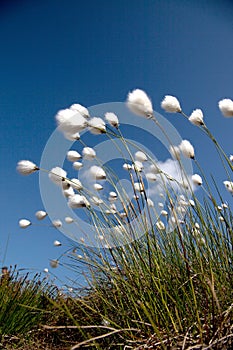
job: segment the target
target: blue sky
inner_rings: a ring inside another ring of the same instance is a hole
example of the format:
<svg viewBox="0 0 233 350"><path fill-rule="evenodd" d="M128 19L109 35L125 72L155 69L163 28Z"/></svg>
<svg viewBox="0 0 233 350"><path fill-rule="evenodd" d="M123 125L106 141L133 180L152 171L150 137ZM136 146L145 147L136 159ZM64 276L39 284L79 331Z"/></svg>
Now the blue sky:
<svg viewBox="0 0 233 350"><path fill-rule="evenodd" d="M1 46L0 65L1 77L0 81L1 185L0 262L33 269L39 271L48 266L48 259L58 257L65 247L56 248L51 243L56 239L67 242L61 233L45 226L33 226L26 230L19 230L18 219L24 217L33 218L35 211L43 208L39 193L38 174L25 178L18 175L15 169L19 159L31 159L38 164L46 142L56 126L54 116L59 109L64 108L75 102L80 103L88 107L101 103L124 101L129 90L136 88L143 88L153 100L154 109L166 116L179 131L183 138L187 138L195 145L197 156L207 173L214 175L220 184L220 189L224 191L222 182L226 178L211 144L198 130L179 116L164 114L159 105L164 95L171 94L178 97L187 115L195 108L202 108L207 124L228 154L233 154L232 139L233 124L231 120L222 117L216 104L219 100L226 97L232 98L233 84L233 48L232 33L233 5L231 1L184 1L180 0L90 1L62 0L32 1L22 0L0 5L0 38ZM57 273L62 278L70 273L63 269ZM224 199L231 201L230 195L224 192ZM8 236L9 242L6 250Z"/></svg>

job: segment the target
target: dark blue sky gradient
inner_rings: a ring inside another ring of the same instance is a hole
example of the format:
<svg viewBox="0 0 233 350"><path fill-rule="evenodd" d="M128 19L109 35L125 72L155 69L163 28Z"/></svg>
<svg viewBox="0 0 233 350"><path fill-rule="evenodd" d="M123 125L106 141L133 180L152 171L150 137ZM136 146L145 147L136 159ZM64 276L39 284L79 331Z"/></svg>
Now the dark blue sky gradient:
<svg viewBox="0 0 233 350"><path fill-rule="evenodd" d="M15 169L18 159L30 159L39 164L41 154L48 138L55 128L54 116L57 110L68 106L75 102L88 106L106 102L124 101L129 90L140 87L145 90L153 100L154 109L164 115L160 107L160 102L165 94L171 94L178 97L187 115L195 108L203 108L206 122L228 154L233 152L232 142L233 120L223 118L218 110L217 103L221 98L232 98L233 84L233 3L229 1L136 0L132 1L119 0L115 1L85 1L67 0L25 1L2 2L0 8L0 41L1 45L0 66L0 74L1 189L0 264L3 260L8 234L9 243L4 264L17 264L21 267L34 268L39 271L48 265L48 259L59 256L58 250L51 245L55 237L63 241L63 236L59 232L45 227L33 226L26 230L19 230L18 219L22 217L33 218L35 210L42 209L37 174L26 178L19 176ZM166 115L183 137L190 140L196 148L197 157L207 172L214 174L223 192L224 172L210 142L193 126L179 116L173 115ZM230 202L230 196L224 192L224 197ZM61 275L69 272L63 271Z"/></svg>

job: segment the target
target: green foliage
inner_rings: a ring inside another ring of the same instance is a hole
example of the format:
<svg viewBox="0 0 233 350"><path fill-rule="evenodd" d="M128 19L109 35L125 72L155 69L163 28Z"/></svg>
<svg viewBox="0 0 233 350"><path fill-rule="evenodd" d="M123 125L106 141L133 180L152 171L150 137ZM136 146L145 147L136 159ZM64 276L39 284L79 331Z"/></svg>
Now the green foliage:
<svg viewBox="0 0 233 350"><path fill-rule="evenodd" d="M120 213L112 202L117 198L111 198L104 202L97 201L98 211L93 204L93 193L82 187L77 190L80 195L70 196L68 201L72 208L83 208L94 228L99 241L99 248L92 248L87 236L82 240L83 246L64 252L64 265L78 272L83 263L89 290L84 296L50 298L54 318L45 320L48 330L57 334L61 343L71 346L71 350L79 348L98 349L200 349L230 349L233 342L233 327L231 323L233 312L232 296L233 284L233 216L230 206L223 202L221 192L215 182L213 187L209 182L195 156L193 147L187 140L183 140L179 146L171 145L169 136L152 112L152 104L149 112L150 101L143 91L135 90L137 99L131 108L135 113L148 118L150 123L154 123L169 142L170 147L177 150L174 157L180 170L180 179L175 178L161 170L155 160L147 154L144 161L153 165L156 176L153 181L159 181L165 201L164 206L167 211L161 220L161 206L156 207L148 196L145 184L147 174L143 172L144 166L136 166L136 161L129 146L136 147L135 151L145 151L123 137L118 125L112 125L100 130L96 127L95 134L105 132L113 144L117 138L128 153L127 157L132 163L127 169L134 196L130 199L124 188L117 187L118 177L110 168L100 169L104 176L114 189L113 196L118 198L123 208ZM6 282L0 287L2 310L0 324L2 334L22 332L41 321L43 314L42 310L51 292L46 284L38 284L37 277L27 283L27 277L21 280L17 278ZM229 193L233 195L232 163L205 124L196 110L192 123L201 130L214 145L226 174L227 180L223 182ZM191 159L203 178L196 174L190 177L186 172L180 157L180 153ZM175 112L181 113L185 118L190 119L181 109L178 100L172 96L166 96L165 111L174 112L174 102L176 107ZM72 187L72 180L56 174L65 184ZM27 174L35 171L34 163L26 165ZM196 195L193 190L194 186L202 188L202 196ZM25 163L22 172L25 174Z"/></svg>
<svg viewBox="0 0 233 350"><path fill-rule="evenodd" d="M27 333L29 331L43 319L50 303L48 299L53 297L55 294L55 289L49 285L45 279L40 280L40 275L35 275L31 280L29 274L21 275L14 269L9 275L1 279L0 288L0 337L7 335L18 335Z"/></svg>

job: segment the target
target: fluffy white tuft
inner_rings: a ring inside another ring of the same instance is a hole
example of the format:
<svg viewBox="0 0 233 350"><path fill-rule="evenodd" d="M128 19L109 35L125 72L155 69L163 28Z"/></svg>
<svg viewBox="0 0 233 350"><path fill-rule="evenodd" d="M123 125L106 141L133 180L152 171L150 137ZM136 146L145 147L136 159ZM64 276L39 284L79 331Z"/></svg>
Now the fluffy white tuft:
<svg viewBox="0 0 233 350"><path fill-rule="evenodd" d="M22 175L29 175L38 170L39 170L39 167L35 164L32 162L28 160L22 160L17 163L17 171Z"/></svg>
<svg viewBox="0 0 233 350"><path fill-rule="evenodd" d="M177 98L173 96L169 95L166 95L161 103L161 107L167 112L172 113L180 113L182 110L179 102Z"/></svg>
<svg viewBox="0 0 233 350"><path fill-rule="evenodd" d="M230 99L223 99L218 102L218 104L219 108L223 115L223 116L228 117L233 117L233 101Z"/></svg>
<svg viewBox="0 0 233 350"><path fill-rule="evenodd" d="M150 99L144 91L140 89L136 89L131 92L130 91L127 97L127 105L128 107L134 114L145 117L151 117L153 114L153 108L152 103Z"/></svg>

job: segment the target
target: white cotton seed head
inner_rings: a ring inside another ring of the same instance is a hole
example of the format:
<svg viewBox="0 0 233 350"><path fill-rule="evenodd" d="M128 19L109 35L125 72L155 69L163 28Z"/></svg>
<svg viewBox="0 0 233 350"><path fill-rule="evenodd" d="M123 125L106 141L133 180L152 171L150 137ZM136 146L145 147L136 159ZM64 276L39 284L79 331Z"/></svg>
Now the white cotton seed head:
<svg viewBox="0 0 233 350"><path fill-rule="evenodd" d="M44 268L43 272L47 274L49 272L48 268Z"/></svg>
<svg viewBox="0 0 233 350"><path fill-rule="evenodd" d="M61 182L61 186L63 190L66 190L70 188L69 179L63 179Z"/></svg>
<svg viewBox="0 0 233 350"><path fill-rule="evenodd" d="M195 207L195 203L191 198L189 201L189 204L193 207Z"/></svg>
<svg viewBox="0 0 233 350"><path fill-rule="evenodd" d="M95 165L93 166L91 166L89 170L90 174L91 175L93 179L97 180L101 180L106 179L106 175L105 171L100 167Z"/></svg>
<svg viewBox="0 0 233 350"><path fill-rule="evenodd" d="M192 180L193 184L197 186L201 186L203 182L201 176L197 174L193 174L192 176Z"/></svg>
<svg viewBox="0 0 233 350"><path fill-rule="evenodd" d="M71 186L73 189L78 191L83 189L83 186L80 180L75 178L72 178L69 182Z"/></svg>
<svg viewBox="0 0 233 350"><path fill-rule="evenodd" d="M25 176L33 173L38 170L39 170L39 167L35 164L32 162L28 160L22 160L17 163L17 170L20 174Z"/></svg>
<svg viewBox="0 0 233 350"><path fill-rule="evenodd" d="M222 183L226 186L225 187L229 192L233 194L233 182L231 181L225 181Z"/></svg>
<svg viewBox="0 0 233 350"><path fill-rule="evenodd" d="M182 140L182 141L179 146L180 150L184 156L184 157L193 159L195 158L195 154L194 149L190 142L187 140Z"/></svg>
<svg viewBox="0 0 233 350"><path fill-rule="evenodd" d="M229 158L230 161L233 162L233 155L230 155Z"/></svg>
<svg viewBox="0 0 233 350"><path fill-rule="evenodd" d="M105 123L102 119L98 117L95 117L91 119L90 120L88 123L89 129L92 134L99 134L106 133L106 128Z"/></svg>
<svg viewBox="0 0 233 350"><path fill-rule="evenodd" d="M91 199L92 203L98 206L99 205L103 203L103 200L95 196L94 195Z"/></svg>
<svg viewBox="0 0 233 350"><path fill-rule="evenodd" d="M69 197L68 204L69 207L74 209L76 208L89 207L90 205L88 201L85 196L77 194L76 194L73 196Z"/></svg>
<svg viewBox="0 0 233 350"><path fill-rule="evenodd" d="M72 110L80 113L84 118L88 118L90 117L88 109L80 104L75 104L77 103L73 104L70 106L70 110Z"/></svg>
<svg viewBox="0 0 233 350"><path fill-rule="evenodd" d="M139 192L143 192L144 191L144 187L142 183L136 182L135 181L134 186L135 191Z"/></svg>
<svg viewBox="0 0 233 350"><path fill-rule="evenodd" d="M180 113L182 110L179 102L177 98L173 96L167 95L167 97L166 95L161 103L161 107L167 112L172 113Z"/></svg>
<svg viewBox="0 0 233 350"><path fill-rule="evenodd" d="M66 171L59 167L56 167L51 169L48 176L49 176L50 180L54 183L59 186L62 186L62 181L64 181L66 179L67 173Z"/></svg>
<svg viewBox="0 0 233 350"><path fill-rule="evenodd" d="M128 164L129 163L124 163L123 165L123 169L126 170L131 170L132 169L132 165Z"/></svg>
<svg viewBox="0 0 233 350"><path fill-rule="evenodd" d="M136 172L142 172L142 171L144 167L142 162L136 160L132 166L132 169Z"/></svg>
<svg viewBox="0 0 233 350"><path fill-rule="evenodd" d="M156 225L157 229L162 230L166 229L165 228L165 227L164 223L160 220L156 222Z"/></svg>
<svg viewBox="0 0 233 350"><path fill-rule="evenodd" d="M62 227L62 223L61 220L57 219L52 221L52 226L56 228L58 228Z"/></svg>
<svg viewBox="0 0 233 350"><path fill-rule="evenodd" d="M96 157L96 153L94 149L90 147L84 147L82 151L82 154L84 158L88 160L92 160Z"/></svg>
<svg viewBox="0 0 233 350"><path fill-rule="evenodd" d="M198 126L203 125L204 125L204 121L203 120L204 118L203 113L201 109L197 109L193 111L189 118L189 121L193 124Z"/></svg>
<svg viewBox="0 0 233 350"><path fill-rule="evenodd" d="M109 197L113 198L117 198L117 193L113 191L112 191L110 192L109 193Z"/></svg>
<svg viewBox="0 0 233 350"><path fill-rule="evenodd" d="M41 210L40 210L36 212L35 215L38 220L43 220L47 215L47 213L45 211Z"/></svg>
<svg viewBox="0 0 233 350"><path fill-rule="evenodd" d="M78 171L79 170L83 167L83 164L81 162L75 161L73 164L73 168Z"/></svg>
<svg viewBox="0 0 233 350"><path fill-rule="evenodd" d="M56 248L57 247L62 245L60 241L56 240L53 242L53 244Z"/></svg>
<svg viewBox="0 0 233 350"><path fill-rule="evenodd" d="M103 212L107 215L111 215L112 213L112 215L116 214L116 210L112 209L108 209Z"/></svg>
<svg viewBox="0 0 233 350"><path fill-rule="evenodd" d="M179 160L180 160L180 150L178 146L170 146L169 149L171 154L174 159Z"/></svg>
<svg viewBox="0 0 233 350"><path fill-rule="evenodd" d="M19 224L20 228L26 228L31 225L31 222L27 219L21 219L20 221L19 219Z"/></svg>
<svg viewBox="0 0 233 350"><path fill-rule="evenodd" d="M74 134L83 130L87 127L87 120L78 112L74 110L68 109L64 109L59 111L55 117L57 122L58 128L60 131L66 134Z"/></svg>
<svg viewBox="0 0 233 350"><path fill-rule="evenodd" d="M155 174L153 173L146 173L145 175L147 179L149 182L153 182L157 180L157 178Z"/></svg>
<svg viewBox="0 0 233 350"><path fill-rule="evenodd" d="M80 139L80 133L78 132L73 133L71 132L64 132L63 134L65 138L71 141L76 141Z"/></svg>
<svg viewBox="0 0 233 350"><path fill-rule="evenodd" d="M74 222L74 219L70 217L65 217L65 222L68 224L70 224Z"/></svg>
<svg viewBox="0 0 233 350"><path fill-rule="evenodd" d="M136 89L134 90L128 94L127 99L127 105L128 107L134 114L145 117L151 117L153 114L153 110L152 103L150 99L144 91L140 89Z"/></svg>
<svg viewBox="0 0 233 350"><path fill-rule="evenodd" d="M59 126L66 122L70 119L76 115L76 112L68 108L67 109L63 109L58 111L55 117L56 120L58 125Z"/></svg>
<svg viewBox="0 0 233 350"><path fill-rule="evenodd" d="M163 216L166 216L164 217L168 216L168 212L165 210L161 210L160 214Z"/></svg>
<svg viewBox="0 0 233 350"><path fill-rule="evenodd" d="M148 207L154 207L154 202L149 198L147 198L147 203Z"/></svg>
<svg viewBox="0 0 233 350"><path fill-rule="evenodd" d="M118 117L113 113L109 112L105 114L105 118L108 123L112 126L116 128L120 127L119 126L119 122Z"/></svg>
<svg viewBox="0 0 233 350"><path fill-rule="evenodd" d="M155 164L151 164L149 168L151 173L156 174L162 173L161 172L161 171L157 165Z"/></svg>
<svg viewBox="0 0 233 350"><path fill-rule="evenodd" d="M221 112L222 112L223 116L228 117L233 117L233 101L230 99L224 99L220 101L219 101L218 105Z"/></svg>
<svg viewBox="0 0 233 350"><path fill-rule="evenodd" d="M57 268L59 265L59 261L54 259L55 260L50 260L50 266L53 268Z"/></svg>
<svg viewBox="0 0 233 350"><path fill-rule="evenodd" d="M95 183L93 186L93 188L97 191L99 191L103 189L103 186L101 184Z"/></svg>
<svg viewBox="0 0 233 350"><path fill-rule="evenodd" d="M117 200L117 197L109 196L108 198L109 202L113 202Z"/></svg>
<svg viewBox="0 0 233 350"><path fill-rule="evenodd" d="M135 158L137 161L144 162L148 160L147 156L144 152L140 151L137 151L135 154Z"/></svg>
<svg viewBox="0 0 233 350"><path fill-rule="evenodd" d="M71 150L67 152L67 159L72 162L76 162L78 160L82 157L78 152L74 150Z"/></svg>
<svg viewBox="0 0 233 350"><path fill-rule="evenodd" d="M68 198L73 195L75 194L73 189L74 188L70 187L69 188L62 191L64 196L67 198Z"/></svg>
<svg viewBox="0 0 233 350"><path fill-rule="evenodd" d="M179 203L178 201L179 205L180 205L184 207L187 207L189 205L189 201L188 203L185 199L181 199L180 201L179 199Z"/></svg>

